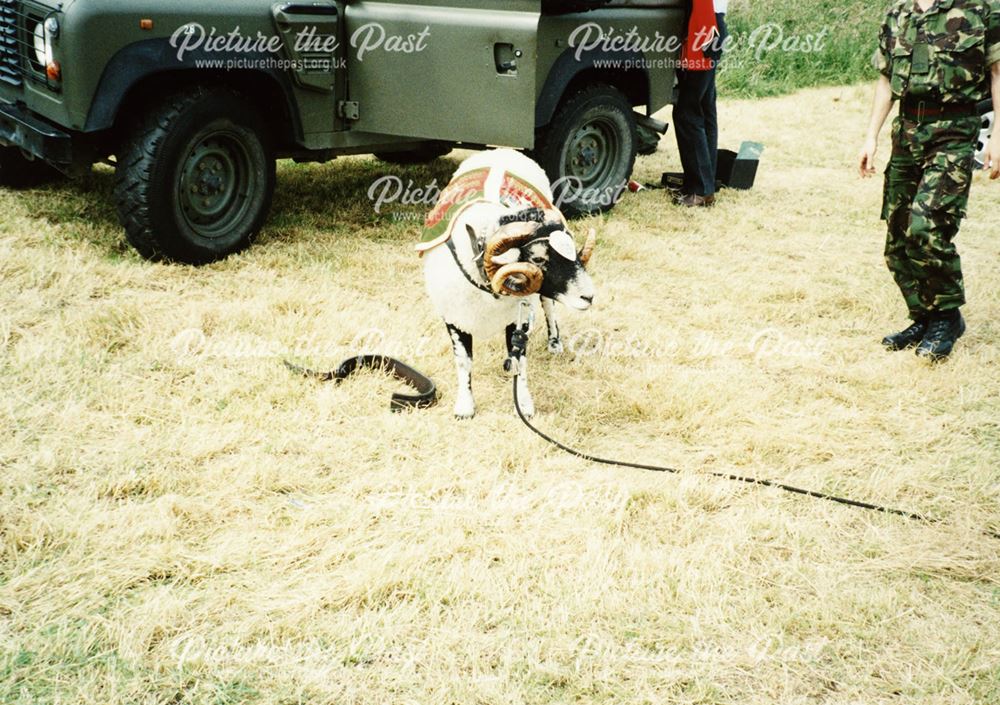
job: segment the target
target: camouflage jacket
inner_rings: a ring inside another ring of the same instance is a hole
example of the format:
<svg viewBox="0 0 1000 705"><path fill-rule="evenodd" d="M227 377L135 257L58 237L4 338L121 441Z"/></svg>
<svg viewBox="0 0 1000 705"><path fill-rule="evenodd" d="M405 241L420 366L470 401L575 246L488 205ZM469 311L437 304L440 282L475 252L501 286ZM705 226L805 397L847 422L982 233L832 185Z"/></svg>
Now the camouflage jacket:
<svg viewBox="0 0 1000 705"><path fill-rule="evenodd" d="M1000 0L939 0L926 12L920 12L915 0L894 0L881 31L877 61L880 72L890 80L894 98L899 99L906 95L923 96L946 103L968 103L981 101L989 96L989 67L1000 60Z"/></svg>

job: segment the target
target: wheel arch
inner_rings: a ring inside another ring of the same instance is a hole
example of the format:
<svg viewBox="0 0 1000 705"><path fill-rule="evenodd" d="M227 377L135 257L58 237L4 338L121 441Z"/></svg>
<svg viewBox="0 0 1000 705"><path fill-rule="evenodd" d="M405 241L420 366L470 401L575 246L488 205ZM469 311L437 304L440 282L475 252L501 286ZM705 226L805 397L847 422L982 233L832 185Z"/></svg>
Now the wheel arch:
<svg viewBox="0 0 1000 705"><path fill-rule="evenodd" d="M536 107L536 128L544 128L549 124L564 99L587 86L599 83L611 85L622 92L633 106L648 105L651 93L650 80L644 55L638 52L614 52L599 50L584 52L578 60L575 48L567 48L553 65L542 89Z"/></svg>
<svg viewBox="0 0 1000 705"><path fill-rule="evenodd" d="M226 70L202 68L201 60L226 61L226 55L200 56L193 52L180 61L166 39L156 39L137 43L121 49L106 66L91 105L84 131L91 133L117 131L133 110L141 107L159 95L190 85L219 85L236 89L257 106L270 128L276 145L290 147L303 142L303 129L290 80L284 73L259 69ZM244 62L255 57L244 54L239 57Z"/></svg>

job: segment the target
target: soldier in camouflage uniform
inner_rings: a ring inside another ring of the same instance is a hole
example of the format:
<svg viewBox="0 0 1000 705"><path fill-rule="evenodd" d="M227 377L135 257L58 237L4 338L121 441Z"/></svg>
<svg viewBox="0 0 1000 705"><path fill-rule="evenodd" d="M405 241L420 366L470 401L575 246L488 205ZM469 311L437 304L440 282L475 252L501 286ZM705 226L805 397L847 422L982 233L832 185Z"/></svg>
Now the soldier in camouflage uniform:
<svg viewBox="0 0 1000 705"><path fill-rule="evenodd" d="M885 338L882 343L892 351L917 346L917 355L934 361L947 357L966 327L959 308L966 302L961 264L954 242L966 210L972 178L975 147L982 126L977 105L992 94L994 105L1000 107L1000 0L894 0L881 31L878 56L879 80L868 139L859 158L861 176L873 176L878 136L895 100L902 104L892 127L892 153L885 174L883 217L887 222L886 263L903 295L913 324L903 331ZM995 180L1000 174L1000 139L995 132L987 148L985 163Z"/></svg>

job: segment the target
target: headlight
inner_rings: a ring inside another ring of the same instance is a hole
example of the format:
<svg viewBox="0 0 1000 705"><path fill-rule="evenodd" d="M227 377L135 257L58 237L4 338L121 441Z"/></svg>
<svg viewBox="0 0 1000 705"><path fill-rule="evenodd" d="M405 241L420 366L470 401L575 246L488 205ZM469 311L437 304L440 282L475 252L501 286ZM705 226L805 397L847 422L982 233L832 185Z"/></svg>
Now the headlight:
<svg viewBox="0 0 1000 705"><path fill-rule="evenodd" d="M61 67L54 57L54 40L59 36L60 28L58 19L54 15L36 23L32 32L34 55L38 68L49 80L50 87L61 80Z"/></svg>
<svg viewBox="0 0 1000 705"><path fill-rule="evenodd" d="M34 35L34 47L36 60L41 67L47 66L54 59L51 45L46 39L44 25L43 23L38 23L35 28Z"/></svg>
<svg viewBox="0 0 1000 705"><path fill-rule="evenodd" d="M59 25L58 20L54 17L50 17L43 22L37 22L33 33L35 57L39 65L44 68L52 64L54 60L53 47L53 40L59 35Z"/></svg>

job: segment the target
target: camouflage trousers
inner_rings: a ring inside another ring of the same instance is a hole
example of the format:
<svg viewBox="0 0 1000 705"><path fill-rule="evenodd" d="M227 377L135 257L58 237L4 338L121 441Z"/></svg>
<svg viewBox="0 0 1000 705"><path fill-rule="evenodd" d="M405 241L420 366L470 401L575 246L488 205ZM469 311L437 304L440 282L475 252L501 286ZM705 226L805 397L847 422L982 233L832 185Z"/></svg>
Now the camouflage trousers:
<svg viewBox="0 0 1000 705"><path fill-rule="evenodd" d="M962 220L966 213L973 169L975 144L981 128L979 118L966 118L920 123L898 117L893 124L893 144L891 158L885 174L883 217L889 226L884 258L903 296L911 317L915 320L934 312L956 309L966 303L960 257L954 243Z"/></svg>

